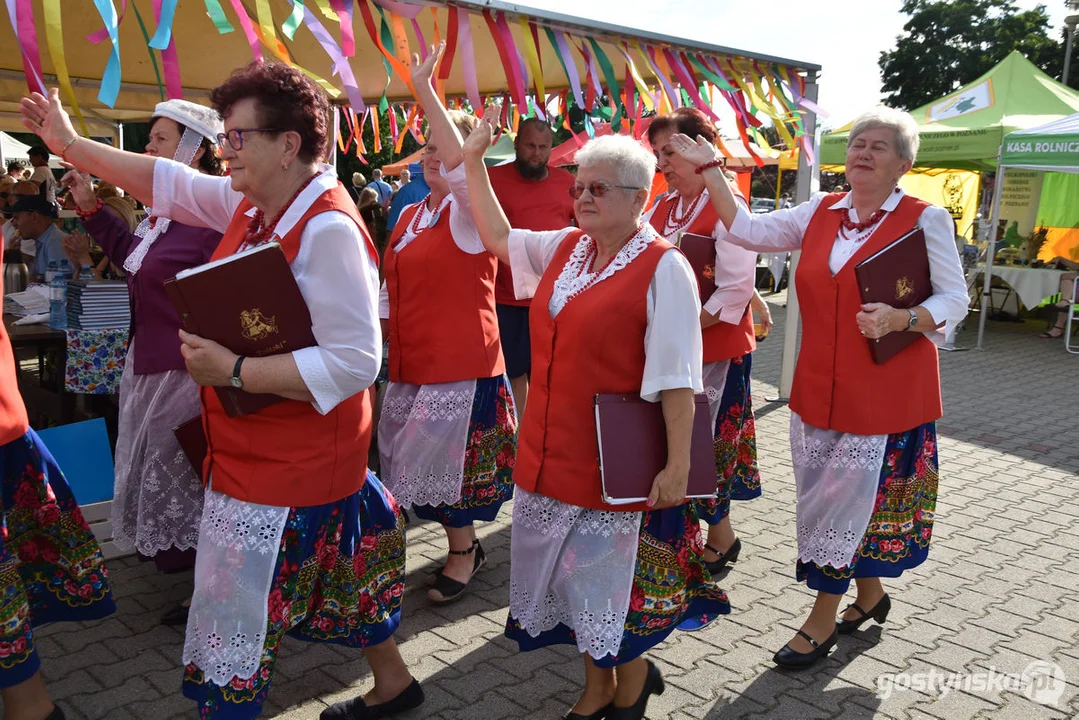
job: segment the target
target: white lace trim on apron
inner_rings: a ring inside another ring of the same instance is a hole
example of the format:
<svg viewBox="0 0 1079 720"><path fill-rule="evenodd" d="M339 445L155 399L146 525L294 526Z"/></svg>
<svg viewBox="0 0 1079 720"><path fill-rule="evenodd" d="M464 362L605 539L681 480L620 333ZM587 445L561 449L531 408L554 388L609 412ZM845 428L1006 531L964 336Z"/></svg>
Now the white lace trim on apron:
<svg viewBox="0 0 1079 720"><path fill-rule="evenodd" d="M515 492L511 552L510 613L530 636L536 637L562 623L575 631L579 650L596 659L618 654L630 605L642 513L586 509L517 488Z"/></svg>
<svg viewBox="0 0 1079 720"><path fill-rule="evenodd" d="M401 506L424 505L452 505L460 502L469 429L477 383L475 379L454 382L424 385L389 382L384 396L378 430L382 480Z"/></svg>
<svg viewBox="0 0 1079 720"><path fill-rule="evenodd" d="M195 569L195 585L182 658L184 664L195 664L210 682L224 688L234 678L247 681L257 670L263 653L268 616L268 603L282 535L291 508L250 503L207 489Z"/></svg>
<svg viewBox="0 0 1079 720"><path fill-rule="evenodd" d="M887 442L887 435L861 435L821 429L805 424L797 413L791 413L790 439L797 494L796 518L797 522L798 559L803 562L840 569L850 565L867 529L874 508Z"/></svg>

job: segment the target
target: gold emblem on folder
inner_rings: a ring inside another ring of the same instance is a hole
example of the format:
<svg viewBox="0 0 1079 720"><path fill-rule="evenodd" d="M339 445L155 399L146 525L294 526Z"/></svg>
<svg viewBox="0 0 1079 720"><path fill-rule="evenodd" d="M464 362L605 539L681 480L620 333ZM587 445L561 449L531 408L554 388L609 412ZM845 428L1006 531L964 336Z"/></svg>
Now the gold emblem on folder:
<svg viewBox="0 0 1079 720"><path fill-rule="evenodd" d="M275 317L267 317L256 307L251 310L241 311L240 316L243 337L248 340L259 341L279 332Z"/></svg>
<svg viewBox="0 0 1079 720"><path fill-rule="evenodd" d="M897 280L896 286L895 299L898 300L902 300L914 292L914 288L913 283L906 277L902 277Z"/></svg>
<svg viewBox="0 0 1079 720"><path fill-rule="evenodd" d="M714 281L715 277L715 265L714 264L710 265L706 265L702 273L704 277L710 280Z"/></svg>

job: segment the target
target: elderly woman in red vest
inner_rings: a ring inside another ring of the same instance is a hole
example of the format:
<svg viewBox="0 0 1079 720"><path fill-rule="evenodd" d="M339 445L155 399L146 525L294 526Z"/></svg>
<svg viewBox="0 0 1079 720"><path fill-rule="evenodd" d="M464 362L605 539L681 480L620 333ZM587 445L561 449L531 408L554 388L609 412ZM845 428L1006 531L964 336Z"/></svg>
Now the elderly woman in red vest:
<svg viewBox="0 0 1079 720"><path fill-rule="evenodd" d="M254 63L235 72L210 97L225 122L219 145L231 172L227 179L205 175L178 162L125 152L77 138L54 90L49 98L34 94L21 105L26 124L70 162L110 182L121 184L163 217L224 233L213 260L271 240L279 242L310 312L316 345L288 354L246 359L215 343L181 332L186 369L200 386L208 449L204 473L208 483L195 572L195 586L184 650L184 694L197 701L201 718L257 718L268 691L278 648L285 635L364 648L376 681L371 692L323 711L324 720L388 716L420 705L424 693L403 663L392 636L399 622L404 570L403 518L392 497L366 468L372 422L371 385L379 368L381 343L377 315L377 255L354 203L326 163L329 105L324 93L299 70L277 63ZM228 417L214 389L217 385L282 396L286 400L245 416Z"/></svg>
<svg viewBox="0 0 1079 720"><path fill-rule="evenodd" d="M544 232L511 230L491 188L482 158L493 132L485 120L463 148L474 217L486 247L512 269L516 296L534 298L531 319L533 382L522 428L517 467L511 557L510 612L506 632L524 651L554 644L575 644L585 660L585 689L567 718L643 719L650 696L664 691L660 670L641 656L676 629L697 629L730 610L725 594L714 585L702 562L699 521L694 506L685 502L694 392L702 390L700 312L697 286L688 262L641 219L654 171L654 159L635 141L623 135L596 139L577 152L579 171L571 193L580 227ZM655 480L647 502L613 506L602 500L593 398L599 392L632 393L662 405L667 427L668 464Z"/></svg>
<svg viewBox="0 0 1079 720"><path fill-rule="evenodd" d="M421 65L415 57L412 80L429 120L429 141L424 154L424 175L431 189L429 196L403 210L384 251L385 281L382 314L387 323L389 342L389 384L384 394L378 430L381 475L402 506L411 506L417 517L441 523L447 536L449 556L445 565L432 576L428 599L439 604L461 599L471 578L487 562L473 523L494 520L502 504L513 496L512 470L516 451L516 417L500 344L494 294L497 259L485 249L472 221L457 132L467 134L476 121L469 114L434 112L440 106L430 83L442 51L433 51Z"/></svg>
<svg viewBox="0 0 1079 720"><path fill-rule="evenodd" d="M756 216L739 207L718 169L710 167L717 155L708 141L675 134L670 141L673 149L701 172L719 205L719 218L729 230L729 240L761 252L802 250L795 280L805 327L791 397L791 445L797 492L798 577L819 593L812 611L793 639L774 656L777 665L805 668L827 654L839 635L853 632L871 618L883 624L892 604L879 578L894 577L924 561L928 554L937 494L937 447L935 422L942 414L937 345L943 343L948 331L965 316L968 298L956 247L952 219L946 210L905 194L896 184L912 166L918 147L918 127L909 114L879 107L857 118L850 133L845 165L851 192L817 196L794 208ZM862 304L854 266L916 227L924 230L933 294L921 305L907 311L879 303ZM894 332L918 333L916 341L886 363L874 364L868 342ZM852 578L856 579L857 597L836 620L836 613Z"/></svg>
<svg viewBox="0 0 1079 720"><path fill-rule="evenodd" d="M14 720L65 720L64 712L52 703L40 672L40 661L34 645L33 626L58 621L85 621L105 617L115 611L103 558L93 534L83 518L65 478L45 445L30 427L18 385L14 355L5 327L0 323L0 466L2 489L0 496L0 629L0 691L5 717ZM0 296L4 292L0 277Z"/></svg>
<svg viewBox="0 0 1079 720"><path fill-rule="evenodd" d="M756 347L750 303L754 294L756 253L725 241L727 232L718 218L715 199L711 196L701 174L670 147L670 137L676 133L703 138L714 145L719 136L715 124L698 108L684 107L654 119L648 129L649 141L670 191L659 198L644 217L661 236L676 245L683 233L692 233L715 238L715 290L705 302L700 316L704 351L703 382L708 395L713 430L717 480L717 498L698 502L699 513L709 526L704 555L709 572L715 575L739 558L741 544L730 525L730 499L749 500L760 495L760 480L756 465L755 436L749 388L752 351ZM743 458L742 447L751 448L751 454Z"/></svg>

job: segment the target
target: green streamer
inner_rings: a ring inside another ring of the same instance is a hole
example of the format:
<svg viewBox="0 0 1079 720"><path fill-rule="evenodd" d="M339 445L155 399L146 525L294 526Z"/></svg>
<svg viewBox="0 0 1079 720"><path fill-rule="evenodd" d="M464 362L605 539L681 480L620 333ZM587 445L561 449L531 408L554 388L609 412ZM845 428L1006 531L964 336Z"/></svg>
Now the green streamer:
<svg viewBox="0 0 1079 720"><path fill-rule="evenodd" d="M611 119L612 130L617 133L621 130L621 119L625 110L620 94L620 90L613 67L609 59L593 38L587 37L589 42L598 61L608 86L608 94L614 103L615 109Z"/></svg>
<svg viewBox="0 0 1079 720"><path fill-rule="evenodd" d="M165 89L162 80L154 51L150 46L150 38L143 20L135 3L131 3L131 8L134 10L136 18L145 41L155 75L158 84L161 101L165 101L166 97Z"/></svg>
<svg viewBox="0 0 1079 720"><path fill-rule="evenodd" d="M294 4L293 9L290 15L282 25L282 32L290 41L294 40L294 36L303 19L305 11L303 0L292 0ZM210 0L215 2L217 0Z"/></svg>
<svg viewBox="0 0 1079 720"><path fill-rule="evenodd" d="M214 24L219 34L226 34L234 31L234 29L229 22L220 4L219 0L205 0L205 4L207 12Z"/></svg>

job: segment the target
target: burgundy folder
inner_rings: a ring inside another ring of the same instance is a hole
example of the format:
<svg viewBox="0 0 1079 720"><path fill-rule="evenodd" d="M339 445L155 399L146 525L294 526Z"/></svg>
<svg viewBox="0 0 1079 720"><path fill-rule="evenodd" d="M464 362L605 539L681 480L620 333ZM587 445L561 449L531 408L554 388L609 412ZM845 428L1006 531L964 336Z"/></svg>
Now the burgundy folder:
<svg viewBox="0 0 1079 720"><path fill-rule="evenodd" d="M208 445L203 426L201 415L182 423L172 430L182 450L198 476L202 477L205 458L208 452Z"/></svg>
<svg viewBox="0 0 1079 720"><path fill-rule="evenodd" d="M714 237L691 233L681 233L677 243L678 247L690 263L698 282L701 302L705 303L716 290L715 277L717 259L715 248L715 241Z"/></svg>
<svg viewBox="0 0 1079 720"><path fill-rule="evenodd" d="M613 505L647 501L655 478L667 463L667 437L661 402L649 403L635 394L599 394L594 397L603 501ZM694 397L695 411L692 429L690 467L687 494L688 498L709 498L715 495L717 486L711 417L706 394L699 394Z"/></svg>

